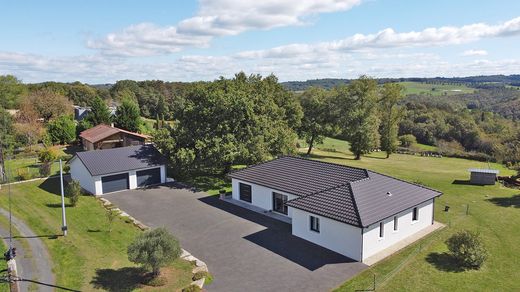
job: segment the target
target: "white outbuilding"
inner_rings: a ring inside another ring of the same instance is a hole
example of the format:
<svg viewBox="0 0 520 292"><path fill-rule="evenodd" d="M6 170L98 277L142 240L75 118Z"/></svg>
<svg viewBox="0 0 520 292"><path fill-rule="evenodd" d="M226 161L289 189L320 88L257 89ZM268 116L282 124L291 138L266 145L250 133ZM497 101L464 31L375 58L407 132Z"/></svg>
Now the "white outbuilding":
<svg viewBox="0 0 520 292"><path fill-rule="evenodd" d="M71 178L78 181L83 189L92 194L97 195L101 195L106 193L164 183L166 180L166 163L164 158L152 144L142 145L101 150L96 150L79 152L69 161L70 167Z"/></svg>
<svg viewBox="0 0 520 292"><path fill-rule="evenodd" d="M288 218L292 225L292 234L355 260L363 262L388 248L402 244L408 239L418 234L434 224L434 200L442 193L435 190L368 170L296 157L287 156L239 170L230 174L232 181L232 200L241 201Z"/></svg>

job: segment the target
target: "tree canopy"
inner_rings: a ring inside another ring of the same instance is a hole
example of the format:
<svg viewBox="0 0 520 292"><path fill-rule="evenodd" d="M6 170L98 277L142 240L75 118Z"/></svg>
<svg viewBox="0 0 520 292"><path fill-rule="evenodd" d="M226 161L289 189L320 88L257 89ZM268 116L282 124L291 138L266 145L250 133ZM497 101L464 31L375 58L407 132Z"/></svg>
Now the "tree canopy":
<svg viewBox="0 0 520 292"><path fill-rule="evenodd" d="M62 115L59 117L51 121L47 124L47 133L50 139L53 144L67 144L73 142L76 138L76 125L74 121L71 116L67 115Z"/></svg>
<svg viewBox="0 0 520 292"><path fill-rule="evenodd" d="M116 113L114 118L115 126L119 128L134 132L138 132L142 121L140 115L140 110L138 104L134 101L130 99L124 99L121 105L117 107Z"/></svg>
<svg viewBox="0 0 520 292"><path fill-rule="evenodd" d="M20 99L28 93L27 88L19 79L12 75L0 75L0 107L7 109L13 109L17 108L19 103Z"/></svg>
<svg viewBox="0 0 520 292"><path fill-rule="evenodd" d="M105 101L98 96L91 100L89 104L91 108L84 120L88 121L93 127L100 124L110 124L112 120L111 114L109 109Z"/></svg>

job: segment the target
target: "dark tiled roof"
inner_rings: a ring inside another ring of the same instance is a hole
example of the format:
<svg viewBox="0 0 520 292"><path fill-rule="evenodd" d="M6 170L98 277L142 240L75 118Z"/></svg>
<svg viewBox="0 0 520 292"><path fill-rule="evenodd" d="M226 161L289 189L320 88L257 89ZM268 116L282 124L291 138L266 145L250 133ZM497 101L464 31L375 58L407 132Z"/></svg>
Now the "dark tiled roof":
<svg viewBox="0 0 520 292"><path fill-rule="evenodd" d="M166 161L153 145L149 144L143 145L116 148L101 150L95 150L76 153L76 157L81 160L90 173L94 176L140 169L156 166L164 165Z"/></svg>
<svg viewBox="0 0 520 292"><path fill-rule="evenodd" d="M359 180L367 177L366 170L362 169L349 167L341 165L311 160L295 157L287 156L246 168L238 171L232 172L229 176L233 178L261 185L289 193L299 196L303 196L307 195L337 186L336 185Z"/></svg>
<svg viewBox="0 0 520 292"><path fill-rule="evenodd" d="M292 157L285 157L254 166L232 173L231 177L301 196L286 203L289 206L303 210L335 220L356 226L366 227L433 198L442 195L438 191L407 182L371 171L340 165Z"/></svg>

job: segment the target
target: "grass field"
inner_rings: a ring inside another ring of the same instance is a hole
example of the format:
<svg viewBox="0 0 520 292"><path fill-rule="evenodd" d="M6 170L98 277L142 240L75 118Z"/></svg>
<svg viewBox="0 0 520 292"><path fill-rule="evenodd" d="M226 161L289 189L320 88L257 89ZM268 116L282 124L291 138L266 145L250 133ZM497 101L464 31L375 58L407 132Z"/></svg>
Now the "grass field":
<svg viewBox="0 0 520 292"><path fill-rule="evenodd" d="M56 276L57 284L67 288L88 291L97 289L113 291L127 291L139 288L138 277L140 269L128 261L126 252L127 246L140 231L130 223L126 223L123 219L117 219L113 222L112 231L108 233L108 222L106 218L105 211L100 202L92 196L82 196L77 207L67 207L67 221L69 229L68 237L61 237L61 219L60 198L57 194L59 190L59 179L53 178L45 181L38 181L25 183L12 186L13 210L14 215L23 220L39 235L47 246L54 264L52 268ZM175 291L191 283L191 264L178 259L165 273L175 279L164 288L168 291ZM3 187L0 191L0 204L3 208L7 208L7 188Z"/></svg>
<svg viewBox="0 0 520 292"><path fill-rule="evenodd" d="M421 251L417 243L381 262L339 287L336 291L351 291L371 288L375 273L378 291L519 291L520 262L515 260L520 252L520 228L514 222L520 222L520 190L514 190L499 186L469 186L466 181L470 177L466 169L476 167L487 167L486 163L454 158L437 158L395 154L385 160L385 154L381 152L367 155L356 161L349 152L325 151L317 149L313 153L312 158L324 161L366 168L410 181L418 182L441 191L445 194L436 200L435 219L450 226L421 241ZM479 231L490 254L489 259L480 271L460 271L452 263L446 253L447 249L444 242L453 232L463 229ZM498 164L492 164L493 168L499 169L502 175L509 175L515 173ZM443 211L445 204L452 208L447 213ZM469 204L469 215L466 215L466 209ZM324 144L331 144L330 140Z"/></svg>
<svg viewBox="0 0 520 292"><path fill-rule="evenodd" d="M405 87L405 95L417 94L418 95L430 95L435 96L448 95L452 95L464 93L471 93L476 90L463 85L439 84L430 84L418 82L398 82Z"/></svg>

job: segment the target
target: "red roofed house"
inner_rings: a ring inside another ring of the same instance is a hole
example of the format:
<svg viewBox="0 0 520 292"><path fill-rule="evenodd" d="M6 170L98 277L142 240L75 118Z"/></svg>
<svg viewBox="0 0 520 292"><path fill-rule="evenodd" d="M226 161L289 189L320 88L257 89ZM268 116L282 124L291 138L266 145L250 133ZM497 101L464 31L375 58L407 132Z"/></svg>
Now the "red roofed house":
<svg viewBox="0 0 520 292"><path fill-rule="evenodd" d="M130 146L143 145L150 139L150 136L142 134L131 132L121 129L109 126L104 124L100 124L90 129L81 132L80 135L84 150L108 149L113 148Z"/></svg>

